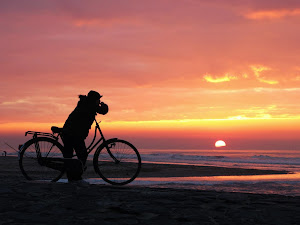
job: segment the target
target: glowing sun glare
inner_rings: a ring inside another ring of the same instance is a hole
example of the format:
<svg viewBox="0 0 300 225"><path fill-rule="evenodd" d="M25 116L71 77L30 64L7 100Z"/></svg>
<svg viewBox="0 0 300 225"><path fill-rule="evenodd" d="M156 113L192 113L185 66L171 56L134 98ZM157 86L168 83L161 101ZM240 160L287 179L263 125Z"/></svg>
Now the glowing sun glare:
<svg viewBox="0 0 300 225"><path fill-rule="evenodd" d="M224 141L220 140L218 140L217 142L216 140L215 147L222 147L226 146L226 143Z"/></svg>

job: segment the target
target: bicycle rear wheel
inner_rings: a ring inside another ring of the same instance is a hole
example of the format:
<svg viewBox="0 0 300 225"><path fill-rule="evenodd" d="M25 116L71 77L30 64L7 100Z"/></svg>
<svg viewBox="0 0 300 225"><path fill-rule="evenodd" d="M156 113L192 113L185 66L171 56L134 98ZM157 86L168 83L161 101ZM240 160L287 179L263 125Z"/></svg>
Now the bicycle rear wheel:
<svg viewBox="0 0 300 225"><path fill-rule="evenodd" d="M102 179L107 182L114 185L124 185L129 183L133 181L138 175L140 171L141 167L141 158L136 148L130 143L126 141L122 140L110 139L112 140L108 140L102 149L97 149L94 156L94 163L93 161L95 171L99 174Z"/></svg>
<svg viewBox="0 0 300 225"><path fill-rule="evenodd" d="M54 182L58 180L62 177L65 170L62 151L64 147L60 143L53 139L45 137L37 137L39 138L32 139L25 143L20 153L19 164L21 170L26 179L31 180L46 180Z"/></svg>

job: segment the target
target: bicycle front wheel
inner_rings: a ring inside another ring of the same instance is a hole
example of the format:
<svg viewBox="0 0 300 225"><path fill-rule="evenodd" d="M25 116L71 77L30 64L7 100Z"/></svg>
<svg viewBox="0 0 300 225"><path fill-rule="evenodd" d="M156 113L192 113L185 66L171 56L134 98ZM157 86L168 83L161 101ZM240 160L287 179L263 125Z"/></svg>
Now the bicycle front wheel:
<svg viewBox="0 0 300 225"><path fill-rule="evenodd" d="M135 147L131 143L127 142L128 141L112 139L107 141L103 148L96 151L94 157L94 166L96 173L98 173L103 180L111 184L116 185L124 185L129 183L133 181L138 175L140 171L141 167L141 158L139 153Z"/></svg>
<svg viewBox="0 0 300 225"><path fill-rule="evenodd" d="M20 152L19 165L22 172L26 179L31 180L45 180L54 182L60 179L63 175L65 169L63 160L63 155L62 153L63 147L60 143L53 139L45 137L37 137L39 138L32 139L25 143Z"/></svg>

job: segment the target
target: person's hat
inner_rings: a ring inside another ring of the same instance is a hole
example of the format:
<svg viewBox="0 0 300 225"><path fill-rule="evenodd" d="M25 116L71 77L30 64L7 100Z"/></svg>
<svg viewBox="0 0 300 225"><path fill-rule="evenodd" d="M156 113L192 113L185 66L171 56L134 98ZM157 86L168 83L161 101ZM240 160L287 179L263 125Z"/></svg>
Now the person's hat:
<svg viewBox="0 0 300 225"><path fill-rule="evenodd" d="M91 90L88 94L87 96L88 98L97 100L101 98L102 97L98 92Z"/></svg>

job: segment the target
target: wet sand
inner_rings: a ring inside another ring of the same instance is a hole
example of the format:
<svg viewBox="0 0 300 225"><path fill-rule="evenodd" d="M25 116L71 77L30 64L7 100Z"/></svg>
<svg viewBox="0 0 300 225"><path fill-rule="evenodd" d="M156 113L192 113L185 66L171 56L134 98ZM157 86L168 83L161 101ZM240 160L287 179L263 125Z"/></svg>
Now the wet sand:
<svg viewBox="0 0 300 225"><path fill-rule="evenodd" d="M277 195L270 195L208 191L171 189L167 188L155 188L131 186L117 187L109 185L80 185L64 183L34 182L26 181L19 169L17 159L13 157L0 157L0 224L120 224L244 224L300 224L300 197L296 197ZM204 176L223 175L233 175L286 173L286 171L273 171L247 170L232 168L203 167L172 165L144 164L140 177ZM97 177L90 165L85 177Z"/></svg>

